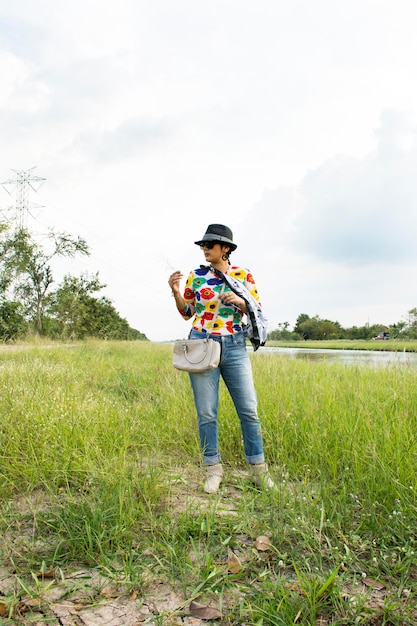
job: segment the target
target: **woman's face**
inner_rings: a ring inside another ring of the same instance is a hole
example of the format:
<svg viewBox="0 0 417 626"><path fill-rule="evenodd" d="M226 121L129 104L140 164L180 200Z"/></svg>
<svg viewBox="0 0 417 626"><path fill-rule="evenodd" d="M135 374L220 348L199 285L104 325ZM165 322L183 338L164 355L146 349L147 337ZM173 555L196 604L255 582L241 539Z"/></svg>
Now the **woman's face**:
<svg viewBox="0 0 417 626"><path fill-rule="evenodd" d="M207 242L201 246L202 251L203 250L205 258L208 263L213 264L217 263L222 260L222 257L229 248L228 246L224 246L217 242Z"/></svg>

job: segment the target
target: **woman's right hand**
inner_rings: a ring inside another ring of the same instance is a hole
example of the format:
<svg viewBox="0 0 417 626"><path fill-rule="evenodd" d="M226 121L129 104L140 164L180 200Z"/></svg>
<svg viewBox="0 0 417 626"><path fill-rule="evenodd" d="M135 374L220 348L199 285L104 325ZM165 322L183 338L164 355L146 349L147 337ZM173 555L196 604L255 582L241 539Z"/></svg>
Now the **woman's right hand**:
<svg viewBox="0 0 417 626"><path fill-rule="evenodd" d="M183 276L183 274L179 271L175 271L175 272L171 274L169 278L168 283L173 293L179 293L180 289L180 282Z"/></svg>

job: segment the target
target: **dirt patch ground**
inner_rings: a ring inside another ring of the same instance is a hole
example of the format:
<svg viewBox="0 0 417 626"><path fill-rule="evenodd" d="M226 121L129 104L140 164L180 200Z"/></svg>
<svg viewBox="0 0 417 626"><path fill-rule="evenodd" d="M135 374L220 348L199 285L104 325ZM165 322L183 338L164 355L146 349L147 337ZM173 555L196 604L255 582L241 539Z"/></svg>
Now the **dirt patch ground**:
<svg viewBox="0 0 417 626"><path fill-rule="evenodd" d="M214 622L194 616L188 602L184 602L183 593L176 591L164 581L152 580L147 585L146 595L142 597L135 592L129 593L123 583L119 584L112 578L107 578L97 570L85 567L36 573L27 585L27 593L22 593L22 586L25 591L25 581L14 571L11 556L19 557L18 552L34 542L34 529L18 521L16 526L8 530L0 539L0 625L15 624L37 626L134 626L142 624L157 624L161 626L197 626ZM202 491L198 475L188 475L186 481L172 477L169 506L172 513L192 509L202 511L213 503ZM22 496L12 503L16 519L33 516L49 506L48 498L43 492L39 491L28 496ZM217 515L236 515L235 506L241 492L231 486L217 511ZM198 615L203 610L203 615L211 615L196 605L193 612Z"/></svg>
<svg viewBox="0 0 417 626"><path fill-rule="evenodd" d="M163 580L151 579L147 582L145 595L128 591L125 584L105 575L97 569L74 565L65 570L43 571L32 574L32 580L26 581L13 569L13 561L19 560L19 551L23 550L26 543L35 546L35 529L18 520L27 519L49 506L48 497L41 491L19 498L12 503L15 514L16 524L0 537L0 625L49 626L136 626L144 624L162 626L201 626L205 624L229 624L228 618L222 618L214 605L191 606L189 601L184 601L183 593ZM172 475L169 506L172 513L195 509L201 511L212 505L212 501L202 491L198 476L189 474L185 479L178 480ZM376 582L365 578L362 583L345 586L342 594L346 600L353 601L360 596L367 596L367 607L373 612L381 614L385 603L393 591ZM236 485L248 475L244 472L235 472L231 484L224 488L223 495L216 510L217 516L237 516L237 506L242 492ZM249 551L254 549L253 539L247 537L242 539L242 545L247 541ZM410 601L404 589L404 603ZM325 626L331 622L321 621L319 626ZM234 602L232 596L228 601L229 605ZM228 607L223 605L226 615Z"/></svg>

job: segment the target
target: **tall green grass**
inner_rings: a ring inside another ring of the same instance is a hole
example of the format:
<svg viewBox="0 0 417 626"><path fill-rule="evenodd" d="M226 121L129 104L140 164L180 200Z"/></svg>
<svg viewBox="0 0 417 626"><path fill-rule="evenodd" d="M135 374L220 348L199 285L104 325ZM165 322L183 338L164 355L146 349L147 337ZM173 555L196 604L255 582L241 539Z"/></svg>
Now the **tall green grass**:
<svg viewBox="0 0 417 626"><path fill-rule="evenodd" d="M185 604L194 598L215 598L224 613L223 624L314 624L318 623L347 624L412 624L417 610L411 591L416 591L416 538L417 396L416 373L404 367L374 368L310 362L259 352L251 354L267 458L278 487L274 494L253 489L246 477L240 427L229 397L222 387L220 403L220 446L227 473L219 496L199 497L198 483L203 479L194 407L187 375L171 368L171 346L138 342L89 342L72 346L26 347L0 352L0 497L3 503L0 515L0 532L4 538L0 553L23 581L43 566L65 569L78 562L101 568L124 580L127 587L145 593L153 579L163 579L182 591ZM382 580L386 591L382 605L368 602L361 580ZM252 546L257 535L268 535L272 547L263 554ZM226 566L231 550L240 558L241 568L231 573Z"/></svg>

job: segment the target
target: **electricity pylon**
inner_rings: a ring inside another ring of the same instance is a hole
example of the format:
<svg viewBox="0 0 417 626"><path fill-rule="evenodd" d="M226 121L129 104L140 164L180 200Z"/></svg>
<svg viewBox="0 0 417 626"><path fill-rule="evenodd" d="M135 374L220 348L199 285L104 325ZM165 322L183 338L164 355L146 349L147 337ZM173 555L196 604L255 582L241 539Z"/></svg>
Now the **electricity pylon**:
<svg viewBox="0 0 417 626"><path fill-rule="evenodd" d="M33 170L37 167L35 166L27 170L12 170L17 176L13 179L6 180L0 184L11 196L15 191L16 195L16 201L14 206L9 207L9 211L13 212L12 220L17 222L17 230L23 230L26 226L27 215L29 214L33 217L30 209L43 207L37 204L29 203L29 195L30 189L37 192L46 179L33 175Z"/></svg>

